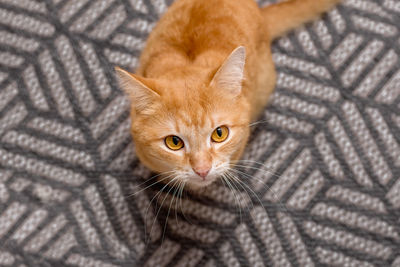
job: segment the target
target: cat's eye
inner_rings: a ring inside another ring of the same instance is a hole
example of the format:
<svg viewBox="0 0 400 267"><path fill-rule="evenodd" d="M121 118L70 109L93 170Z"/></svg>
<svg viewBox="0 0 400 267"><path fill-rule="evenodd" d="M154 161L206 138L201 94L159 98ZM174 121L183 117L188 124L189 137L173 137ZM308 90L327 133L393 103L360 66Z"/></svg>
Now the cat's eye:
<svg viewBox="0 0 400 267"><path fill-rule="evenodd" d="M213 132L211 136L212 141L219 143L225 141L227 138L229 134L229 130L228 127L224 126L219 126L221 127L217 127Z"/></svg>
<svg viewBox="0 0 400 267"><path fill-rule="evenodd" d="M167 136L165 139L165 144L169 149L174 150L178 150L184 147L184 142L179 137L171 135L172 136Z"/></svg>

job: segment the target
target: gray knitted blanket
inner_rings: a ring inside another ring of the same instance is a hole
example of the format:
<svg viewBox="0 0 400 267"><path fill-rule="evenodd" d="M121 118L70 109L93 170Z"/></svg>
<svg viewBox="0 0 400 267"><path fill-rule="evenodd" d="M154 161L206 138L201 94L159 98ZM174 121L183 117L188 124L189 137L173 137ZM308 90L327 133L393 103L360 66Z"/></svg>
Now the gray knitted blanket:
<svg viewBox="0 0 400 267"><path fill-rule="evenodd" d="M400 266L400 0L348 0L317 21L295 31L273 43L273 52L278 72L277 88L268 108L254 127L245 157L249 165L240 169L243 185L236 184L229 188L217 183L200 194L184 193L177 201L173 196L176 190L153 183L152 174L137 161L129 131L130 124L127 100L117 86L113 70L114 65L129 69L135 68L147 35L171 1L153 0L0 0L0 266L344 266Z"/></svg>

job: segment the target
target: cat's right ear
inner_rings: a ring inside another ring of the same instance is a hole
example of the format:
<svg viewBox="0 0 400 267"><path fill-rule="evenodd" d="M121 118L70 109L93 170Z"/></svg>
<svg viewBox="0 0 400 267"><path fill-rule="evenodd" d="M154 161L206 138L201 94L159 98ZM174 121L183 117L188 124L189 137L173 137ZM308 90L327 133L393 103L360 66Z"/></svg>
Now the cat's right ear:
<svg viewBox="0 0 400 267"><path fill-rule="evenodd" d="M244 76L244 68L246 56L246 51L244 46L239 46L231 53L222 65L217 71L214 76L210 84L219 88L224 89L228 92L233 96L238 96L241 92L242 87L242 83Z"/></svg>
<svg viewBox="0 0 400 267"><path fill-rule="evenodd" d="M115 69L117 76L120 88L124 90L124 91L129 97L133 106L138 113L144 112L146 110L161 97L159 94L144 84L144 79L134 74L128 72L116 66Z"/></svg>

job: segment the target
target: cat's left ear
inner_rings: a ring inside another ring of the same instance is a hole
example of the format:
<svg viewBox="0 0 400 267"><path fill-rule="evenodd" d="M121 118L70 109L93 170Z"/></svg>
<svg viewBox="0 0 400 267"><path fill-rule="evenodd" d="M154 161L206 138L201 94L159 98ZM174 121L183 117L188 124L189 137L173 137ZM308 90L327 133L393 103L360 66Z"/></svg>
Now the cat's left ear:
<svg viewBox="0 0 400 267"><path fill-rule="evenodd" d="M222 65L218 70L214 76L211 82L211 86L214 86L228 91L231 95L236 96L241 93L242 84L244 73L244 68L246 55L245 46L239 46L231 53Z"/></svg>

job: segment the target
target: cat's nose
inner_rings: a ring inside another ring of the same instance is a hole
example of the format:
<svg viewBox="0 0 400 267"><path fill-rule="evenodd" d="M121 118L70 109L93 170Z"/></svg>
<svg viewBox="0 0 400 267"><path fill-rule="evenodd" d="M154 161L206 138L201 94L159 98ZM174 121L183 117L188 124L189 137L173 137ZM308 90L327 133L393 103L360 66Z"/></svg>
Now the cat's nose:
<svg viewBox="0 0 400 267"><path fill-rule="evenodd" d="M209 168L205 168L203 169L193 169L196 174L197 174L205 180L205 179L208 174L210 170Z"/></svg>

